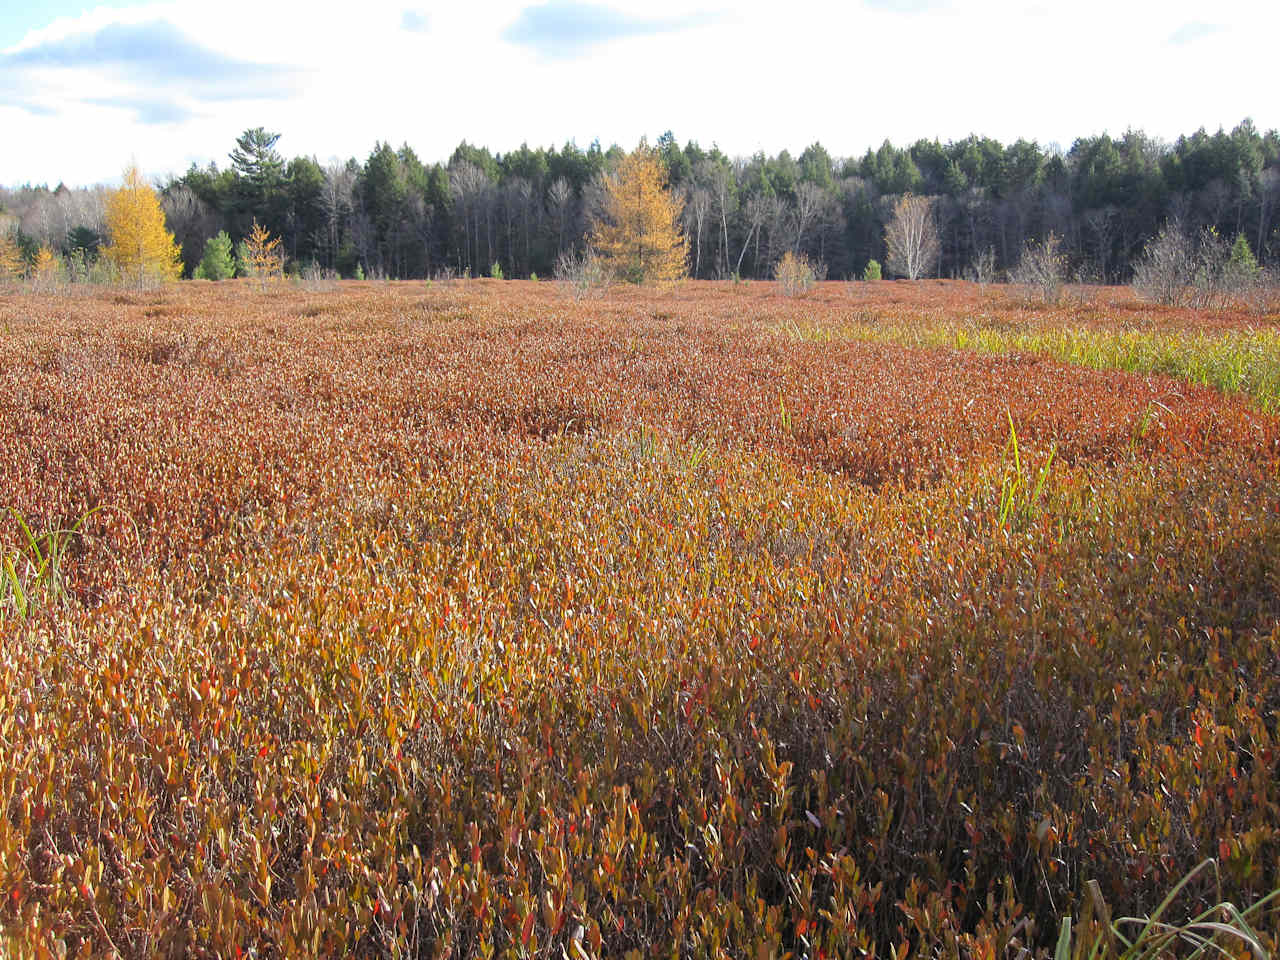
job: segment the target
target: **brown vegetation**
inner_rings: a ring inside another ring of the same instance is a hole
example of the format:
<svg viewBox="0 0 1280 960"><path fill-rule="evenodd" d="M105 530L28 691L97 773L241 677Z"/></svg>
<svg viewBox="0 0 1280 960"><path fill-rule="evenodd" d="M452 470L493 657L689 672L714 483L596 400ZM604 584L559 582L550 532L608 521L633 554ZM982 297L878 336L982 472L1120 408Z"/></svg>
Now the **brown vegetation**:
<svg viewBox="0 0 1280 960"><path fill-rule="evenodd" d="M0 293L0 485L33 534L73 529L38 610L0 599L0 954L31 957L58 944L95 955L466 956L838 956L1046 950L1067 913L1085 942L1103 933L1084 891L1092 879L1115 914L1147 912L1202 857L1219 859L1221 887L1201 874L1174 907L1181 916L1225 896L1243 905L1280 886L1280 422L1244 400L1166 377L1084 369L1034 357L876 344L841 335L852 324L928 325L942 315L1020 324L1033 308L960 283L822 285L799 301L768 285L686 284L664 294L624 287L603 301L571 302L549 284L346 284L325 295L231 283L69 299ZM1131 298L1073 311L1035 306L1036 321L1209 333L1235 330L1242 318L1143 307ZM34 575L29 541L8 521L0 539L17 579ZM1274 940L1275 913L1255 925Z"/></svg>

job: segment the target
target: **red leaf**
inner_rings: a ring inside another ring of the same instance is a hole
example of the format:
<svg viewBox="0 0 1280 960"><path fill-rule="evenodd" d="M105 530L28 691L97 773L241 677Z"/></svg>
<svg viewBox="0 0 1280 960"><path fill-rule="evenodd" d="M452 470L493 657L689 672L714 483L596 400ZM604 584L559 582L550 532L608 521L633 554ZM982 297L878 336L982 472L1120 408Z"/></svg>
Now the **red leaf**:
<svg viewBox="0 0 1280 960"><path fill-rule="evenodd" d="M534 922L534 915L531 911L525 918L522 925L521 936L522 945L527 947L530 941Z"/></svg>

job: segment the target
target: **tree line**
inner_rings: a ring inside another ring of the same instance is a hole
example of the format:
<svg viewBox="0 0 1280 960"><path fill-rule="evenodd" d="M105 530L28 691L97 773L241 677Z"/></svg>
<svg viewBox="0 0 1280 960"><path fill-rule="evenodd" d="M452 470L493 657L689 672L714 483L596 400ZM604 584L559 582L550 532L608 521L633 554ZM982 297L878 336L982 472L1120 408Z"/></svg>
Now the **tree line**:
<svg viewBox="0 0 1280 960"><path fill-rule="evenodd" d="M975 136L952 142L922 140L903 148L886 143L856 158L836 158L817 142L800 153L735 157L663 134L653 146L680 209L690 275L701 278L769 276L788 251L823 265L830 277L863 276L870 261L887 262L886 229L905 195L931 197L939 247L931 272L941 276L965 276L979 263L1003 272L1016 267L1028 243L1054 236L1078 280L1127 283L1148 242L1170 221L1192 235L1210 226L1224 237L1244 237L1263 263L1280 261L1280 136L1246 120L1230 131L1199 131L1165 144L1138 132L1081 138L1065 151L1021 139L1009 145ZM617 170L628 153L617 146L528 148L499 153L463 142L445 162L424 163L410 147L377 142L367 158L323 165L313 157L284 158L277 148L279 134L255 127L238 138L224 165L194 166L161 186L161 204L189 276L209 239L224 230L236 243L248 237L255 221L281 240L281 253L295 270L309 264L339 273L408 278L440 274L549 275L560 256L583 248L607 198L607 174ZM11 231L22 248L93 258L104 237L104 188L70 189L61 186L0 190L0 232Z"/></svg>

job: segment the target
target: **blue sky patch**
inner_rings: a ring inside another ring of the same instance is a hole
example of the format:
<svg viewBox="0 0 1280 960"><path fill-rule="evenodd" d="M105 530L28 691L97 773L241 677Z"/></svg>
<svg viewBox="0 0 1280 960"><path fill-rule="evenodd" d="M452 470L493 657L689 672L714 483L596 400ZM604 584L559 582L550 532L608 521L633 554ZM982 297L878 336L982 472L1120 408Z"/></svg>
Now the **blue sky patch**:
<svg viewBox="0 0 1280 960"><path fill-rule="evenodd" d="M633 15L604 5L563 0L551 0L541 5L525 8L503 35L507 42L532 49L547 59L572 59L589 52L592 48L617 40L669 33L704 25L722 19L715 15L699 13L678 17L653 18Z"/></svg>

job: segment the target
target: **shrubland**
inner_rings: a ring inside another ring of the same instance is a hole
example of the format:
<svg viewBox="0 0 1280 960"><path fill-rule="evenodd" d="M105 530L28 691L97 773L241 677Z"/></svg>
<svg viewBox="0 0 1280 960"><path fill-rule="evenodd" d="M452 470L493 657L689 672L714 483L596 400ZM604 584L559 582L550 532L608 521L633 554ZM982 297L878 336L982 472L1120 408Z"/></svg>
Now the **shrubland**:
<svg viewBox="0 0 1280 960"><path fill-rule="evenodd" d="M1077 953L1122 951L1110 924L1148 914L1205 858L1163 917L1187 919L1228 900L1246 909L1280 886L1280 423L1252 397L1169 376L1064 363L1017 340L1062 325L1102 339L1141 329L1187 347L1265 334L1238 315L1147 308L1127 298L1089 309L1040 308L961 285L822 285L800 301L762 284L616 290L605 300L572 302L547 284L345 284L331 292L209 284L79 298L0 295L0 479L14 513L2 529L7 589L0 592L0 944L6 955L257 956L985 956L1052 951L1068 916ZM59 579L19 610L12 585L30 586L51 541L59 545ZM1247 915L1260 949L1275 949L1275 901ZM1006 349L955 343L966 322L1002 333Z"/></svg>

